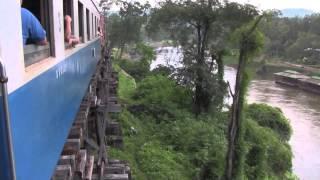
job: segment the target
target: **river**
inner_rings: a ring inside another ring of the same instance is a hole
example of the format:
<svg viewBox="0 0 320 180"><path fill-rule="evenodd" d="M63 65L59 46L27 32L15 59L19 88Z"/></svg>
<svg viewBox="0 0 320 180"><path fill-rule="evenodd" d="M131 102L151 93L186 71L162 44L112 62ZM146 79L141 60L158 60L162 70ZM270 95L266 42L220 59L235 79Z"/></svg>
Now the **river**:
<svg viewBox="0 0 320 180"><path fill-rule="evenodd" d="M293 172L302 180L320 180L320 95L311 94L300 90L276 84L271 77L257 77L251 81L248 93L248 103L265 103L269 105L281 108L284 114L289 120L293 130L293 133L290 142L294 156L293 161ZM178 64L179 67L181 64L176 62L178 56L174 55L177 50L172 50L168 47L168 51L158 51L157 58L151 65L152 69L159 64L167 65L169 64L174 66ZM227 67L225 69L225 79L229 81L232 87L234 86L236 72L235 68ZM169 54L173 52L173 57Z"/></svg>
<svg viewBox="0 0 320 180"><path fill-rule="evenodd" d="M293 130L293 133L290 142L294 156L293 161L293 172L302 180L320 180L320 95L311 94L294 88L288 87L274 83L273 79L269 77L267 78L258 77L258 78L252 80L249 87L248 94L248 103L265 103L269 105L281 108L284 114L289 120ZM234 78L236 74L236 70L230 67L226 67L225 70L226 79L230 81L230 84L234 84Z"/></svg>

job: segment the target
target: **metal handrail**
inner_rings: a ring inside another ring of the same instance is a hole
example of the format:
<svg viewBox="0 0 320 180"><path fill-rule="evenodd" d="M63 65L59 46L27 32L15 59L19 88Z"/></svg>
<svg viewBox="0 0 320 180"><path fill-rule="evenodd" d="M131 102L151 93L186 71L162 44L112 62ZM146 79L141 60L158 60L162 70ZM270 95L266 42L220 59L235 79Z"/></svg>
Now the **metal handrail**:
<svg viewBox="0 0 320 180"><path fill-rule="evenodd" d="M10 180L16 180L16 175L15 162L14 158L12 140L11 131L10 118L8 102L8 95L7 86L8 78L7 78L5 69L1 62L0 60L0 84L2 93L2 97L4 117L5 123L4 121L5 127L3 127L5 132L5 147L3 148L7 148L7 154L9 161L8 163L7 161L7 165L9 169L9 175Z"/></svg>

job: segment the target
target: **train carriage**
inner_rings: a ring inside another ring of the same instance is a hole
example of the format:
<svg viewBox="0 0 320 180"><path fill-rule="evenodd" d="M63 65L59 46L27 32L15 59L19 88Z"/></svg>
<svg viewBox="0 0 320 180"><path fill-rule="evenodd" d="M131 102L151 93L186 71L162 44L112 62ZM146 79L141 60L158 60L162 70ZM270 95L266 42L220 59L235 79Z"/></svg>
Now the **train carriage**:
<svg viewBox="0 0 320 180"><path fill-rule="evenodd" d="M97 2L88 0L24 0L22 6L31 11L38 19L46 31L48 45L40 46L33 44L23 45L21 22L21 1L0 0L1 25L0 30L0 60L6 69L8 96L8 106L10 116L13 153L17 180L41 180L50 179L58 160L70 128L78 110L82 99L86 92L92 75L100 58L101 41L97 32L99 26L102 32L104 19ZM5 147L7 142L4 116L0 118L0 180L11 179L9 161ZM81 43L72 48L66 48L64 37L64 15L70 15L72 19L72 33L81 39ZM3 103L0 108L2 116L4 112Z"/></svg>

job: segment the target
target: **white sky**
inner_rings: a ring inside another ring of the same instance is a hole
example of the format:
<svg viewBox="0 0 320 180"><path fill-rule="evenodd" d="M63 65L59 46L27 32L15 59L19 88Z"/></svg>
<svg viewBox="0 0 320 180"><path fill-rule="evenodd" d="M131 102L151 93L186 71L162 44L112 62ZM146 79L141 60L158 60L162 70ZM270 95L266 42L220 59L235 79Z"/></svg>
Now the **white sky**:
<svg viewBox="0 0 320 180"><path fill-rule="evenodd" d="M300 8L309 9L318 12L320 12L320 0L231 0L236 2L253 4L259 8L264 9L276 9L295 8Z"/></svg>
<svg viewBox="0 0 320 180"><path fill-rule="evenodd" d="M247 3L252 4L256 6L260 9L264 9L262 10L269 9L279 9L279 10L287 8L300 8L312 10L316 12L320 12L320 0L229 0L232 1L242 3ZM156 2L162 1L160 0L148 0L148 1L153 5L158 3ZM133 1L146 2L147 0L128 0L126 1ZM111 8L114 9L114 8L115 7Z"/></svg>

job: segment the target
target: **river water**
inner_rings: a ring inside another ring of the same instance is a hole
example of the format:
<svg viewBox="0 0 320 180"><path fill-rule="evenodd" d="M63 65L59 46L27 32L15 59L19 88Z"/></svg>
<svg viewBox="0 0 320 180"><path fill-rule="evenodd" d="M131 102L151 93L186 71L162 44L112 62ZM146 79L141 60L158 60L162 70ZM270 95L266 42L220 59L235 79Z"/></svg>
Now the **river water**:
<svg viewBox="0 0 320 180"><path fill-rule="evenodd" d="M320 180L320 95L311 94L297 89L276 84L270 76L266 78L258 77L251 81L248 93L248 103L265 103L269 105L281 108L284 114L289 120L293 130L293 134L291 138L290 143L294 155L293 162L293 172L302 180ZM174 54L178 51L171 48L167 48L169 51L158 51L157 57L151 66L152 70L157 64L168 65L182 65L176 60L181 56ZM235 68L227 67L225 69L225 79L230 82L231 86L234 87L236 72Z"/></svg>
<svg viewBox="0 0 320 180"><path fill-rule="evenodd" d="M270 77L266 78L259 77L251 81L248 93L248 103L265 103L269 105L281 108L284 114L289 120L293 130L293 134L291 138L290 143L294 155L293 164L293 172L302 180L320 180L320 95L311 94L297 89L277 84ZM233 85L235 81L236 70L227 66L225 70L226 79Z"/></svg>

